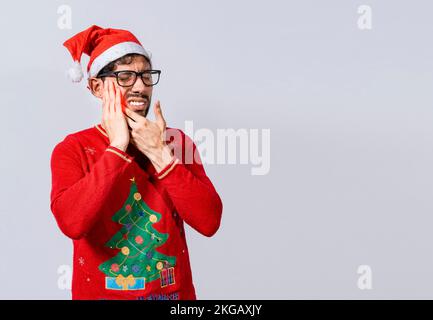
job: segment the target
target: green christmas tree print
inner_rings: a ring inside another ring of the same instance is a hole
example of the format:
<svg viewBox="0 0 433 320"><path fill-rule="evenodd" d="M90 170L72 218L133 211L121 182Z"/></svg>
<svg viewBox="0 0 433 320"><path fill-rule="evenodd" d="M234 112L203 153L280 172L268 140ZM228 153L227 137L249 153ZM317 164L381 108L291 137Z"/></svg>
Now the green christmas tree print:
<svg viewBox="0 0 433 320"><path fill-rule="evenodd" d="M167 256L156 251L156 248L164 244L168 238L168 234L162 234L155 230L152 225L160 220L163 215L153 210L143 201L140 193L138 192L135 178L133 176L129 196L120 210L113 215L112 220L124 226L106 243L106 246L115 249L120 249L119 253L111 259L101 264L99 268L106 276L106 288L116 290L141 290L145 288L145 284L160 278L162 287L169 285L174 284L174 269L176 257Z"/></svg>

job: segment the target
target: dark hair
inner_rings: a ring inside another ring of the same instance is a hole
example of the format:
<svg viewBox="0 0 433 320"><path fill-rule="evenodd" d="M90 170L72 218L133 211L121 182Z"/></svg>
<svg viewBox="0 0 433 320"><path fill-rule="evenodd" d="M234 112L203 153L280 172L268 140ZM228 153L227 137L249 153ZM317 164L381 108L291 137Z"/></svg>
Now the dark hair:
<svg viewBox="0 0 433 320"><path fill-rule="evenodd" d="M131 53L132 54L127 54L111 62L104 67L98 72L97 77L101 74L108 73L109 73L115 70L116 66L124 64L131 64L135 58L140 56L145 58L146 60L150 65L152 69L152 67L151 63L149 59L143 55L139 54Z"/></svg>

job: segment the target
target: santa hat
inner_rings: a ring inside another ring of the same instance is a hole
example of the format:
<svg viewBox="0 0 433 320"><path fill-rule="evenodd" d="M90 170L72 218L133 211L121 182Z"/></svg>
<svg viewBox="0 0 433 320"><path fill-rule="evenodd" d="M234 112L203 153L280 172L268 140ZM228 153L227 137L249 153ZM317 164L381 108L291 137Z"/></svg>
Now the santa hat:
<svg viewBox="0 0 433 320"><path fill-rule="evenodd" d="M80 62L83 52L91 57L87 66L87 72L89 77L96 76L101 69L111 62L125 55L134 53L143 55L151 61L151 56L150 52L146 51L141 44L133 34L126 30L114 29L110 28L104 29L94 25L65 41L63 44L69 51L74 61L74 66L68 70L68 74L73 82L80 82L83 77L82 67Z"/></svg>

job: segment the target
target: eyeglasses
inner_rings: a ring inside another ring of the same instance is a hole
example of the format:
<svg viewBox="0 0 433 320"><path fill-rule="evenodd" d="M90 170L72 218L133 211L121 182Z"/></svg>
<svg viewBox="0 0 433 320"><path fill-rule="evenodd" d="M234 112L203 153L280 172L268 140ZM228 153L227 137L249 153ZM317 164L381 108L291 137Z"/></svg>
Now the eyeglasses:
<svg viewBox="0 0 433 320"><path fill-rule="evenodd" d="M136 81L138 76L140 76L145 86L154 86L159 82L161 70L146 70L141 72L137 72L129 70L123 71L117 71L109 73L101 74L96 78L112 77L116 77L116 80L119 86L125 87L129 87L134 85Z"/></svg>

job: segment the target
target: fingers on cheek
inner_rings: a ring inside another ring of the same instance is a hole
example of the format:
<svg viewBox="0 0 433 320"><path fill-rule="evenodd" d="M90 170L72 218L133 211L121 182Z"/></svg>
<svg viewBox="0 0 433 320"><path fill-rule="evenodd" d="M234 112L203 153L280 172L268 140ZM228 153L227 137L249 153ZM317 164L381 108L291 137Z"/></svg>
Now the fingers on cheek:
<svg viewBox="0 0 433 320"><path fill-rule="evenodd" d="M140 126L141 127L137 127L135 130L138 136L139 135L144 135L145 133L145 128L144 126Z"/></svg>
<svg viewBox="0 0 433 320"><path fill-rule="evenodd" d="M132 137L136 140L141 139L140 133L135 129L132 129L131 134Z"/></svg>

